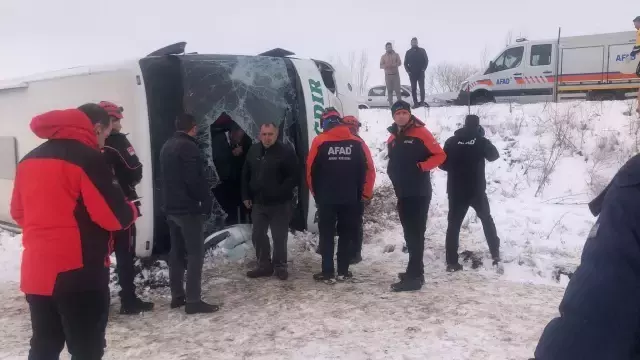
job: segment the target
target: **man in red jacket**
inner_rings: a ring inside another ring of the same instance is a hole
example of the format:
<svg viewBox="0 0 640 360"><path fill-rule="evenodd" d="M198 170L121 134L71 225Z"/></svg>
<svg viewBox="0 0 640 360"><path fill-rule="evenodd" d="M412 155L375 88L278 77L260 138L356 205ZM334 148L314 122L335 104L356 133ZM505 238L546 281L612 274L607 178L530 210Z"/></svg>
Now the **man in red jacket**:
<svg viewBox="0 0 640 360"><path fill-rule="evenodd" d="M432 193L430 178L430 171L442 164L446 158L446 154L424 123L411 114L411 105L404 101L398 101L391 107L394 123L388 130L391 134L388 140L388 153L389 159L387 171L394 188L398 201L397 207L409 255L409 260L406 272L398 274L401 281L392 285L392 291L413 291L421 289L424 279L424 269L423 260L426 225Z"/></svg>
<svg viewBox="0 0 640 360"><path fill-rule="evenodd" d="M357 240L358 232L358 222L362 201L371 199L375 180L375 170L369 149L362 139L352 134L350 130L343 122L338 112L331 107L322 115L322 125L324 132L314 138L308 155L306 173L308 186L315 199L318 209L318 222L320 237L320 247L322 254L322 271L313 276L316 281L333 282L335 274L334 261L334 237L337 227L339 234L337 260L337 281L344 281L353 277L349 270L351 250L350 243Z"/></svg>
<svg viewBox="0 0 640 360"><path fill-rule="evenodd" d="M47 141L30 152L21 160L17 168L11 203L11 215L22 229L23 252L21 270L21 290L25 293L30 310L33 332L29 360L58 358L66 343L72 359L101 359L103 355L104 337L109 304L109 257L112 247L111 232L129 227L138 215L136 207L126 200L100 150L111 130L111 122L107 113L96 104L87 104L75 109L53 111L34 117L30 126L35 135Z"/></svg>

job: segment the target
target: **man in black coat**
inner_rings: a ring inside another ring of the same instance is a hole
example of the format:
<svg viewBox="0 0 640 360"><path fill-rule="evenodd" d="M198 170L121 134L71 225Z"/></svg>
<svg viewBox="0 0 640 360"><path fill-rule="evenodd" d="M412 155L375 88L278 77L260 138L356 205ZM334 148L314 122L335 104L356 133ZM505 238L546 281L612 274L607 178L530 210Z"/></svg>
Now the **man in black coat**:
<svg viewBox="0 0 640 360"><path fill-rule="evenodd" d="M499 158L499 154L495 146L485 136L477 115L467 115L463 129L459 129L445 142L444 150L447 155L446 161L439 168L448 172L447 185L447 190L449 201L448 225L446 237L446 251L447 271L452 272L463 270L458 260L459 235L462 223L469 207L473 208L481 221L487 242L495 265L500 261L499 250L500 242L493 219L490 213L489 201L486 193L485 160L492 162Z"/></svg>
<svg viewBox="0 0 640 360"><path fill-rule="evenodd" d="M275 273L280 280L288 280L287 259L287 245L289 224L292 214L292 202L294 188L298 185L299 171L296 154L292 148L278 141L278 127L273 123L262 124L260 131L260 142L252 146L249 151L242 172L242 198L246 207L252 210L252 241L255 248L258 262L257 268L246 273L249 278L270 277ZM271 252L270 240L267 234L270 227L273 240L273 259Z"/></svg>
<svg viewBox="0 0 640 360"><path fill-rule="evenodd" d="M164 202L163 206L168 219L171 240L170 261L171 308L177 308L185 305L186 314L211 313L219 310L218 306L208 304L201 300L201 281L204 256L204 222L211 214L213 197L204 170L205 164L196 137L196 120L192 115L184 114L176 119L176 133L163 145L160 155L161 184ZM186 294L184 287L184 278L185 266L187 271Z"/></svg>
<svg viewBox="0 0 640 360"><path fill-rule="evenodd" d="M588 205L594 216L599 216L588 235L582 254L581 263L569 282L559 308L559 316L551 320L544 330L535 351L535 360L598 360L605 359L640 360L640 324L638 320L640 313L640 222L640 155L636 155L622 167L602 194Z"/></svg>
<svg viewBox="0 0 640 360"><path fill-rule="evenodd" d="M251 138L233 121L228 130L219 131L213 136L212 143L212 153L213 161L221 183L214 190L215 196L222 208L228 214L225 223L226 226L247 222L246 215L248 210L242 205L241 188L241 181L242 169L248 152L252 144Z"/></svg>
<svg viewBox="0 0 640 360"><path fill-rule="evenodd" d="M123 108L111 102L103 101L98 104L108 113L112 122L112 133L106 138L103 153L115 176L127 200L135 203L139 210L139 202L135 187L142 180L142 166L133 147L122 130ZM121 290L119 294L121 301L120 313L130 315L138 314L145 311L151 311L155 305L151 302L145 302L138 298L135 291L134 279L135 275L134 266L135 242L136 228L134 223L129 229L113 232L116 261L116 269Z"/></svg>
<svg viewBox="0 0 640 360"><path fill-rule="evenodd" d="M418 47L418 40L414 37L411 41L411 48L406 52L405 56L404 65L410 79L414 107L425 106L425 74L429 61L427 54L424 48ZM419 84L421 97L419 102L418 102L416 85Z"/></svg>

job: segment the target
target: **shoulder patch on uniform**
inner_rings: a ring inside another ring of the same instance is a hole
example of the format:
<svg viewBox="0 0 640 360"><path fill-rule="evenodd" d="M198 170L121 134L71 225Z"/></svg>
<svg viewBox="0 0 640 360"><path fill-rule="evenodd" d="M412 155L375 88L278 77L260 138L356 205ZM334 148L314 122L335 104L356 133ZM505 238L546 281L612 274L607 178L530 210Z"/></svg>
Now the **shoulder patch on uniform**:
<svg viewBox="0 0 640 360"><path fill-rule="evenodd" d="M127 151L131 157L132 156L135 155L135 151L133 147L131 146L127 148Z"/></svg>

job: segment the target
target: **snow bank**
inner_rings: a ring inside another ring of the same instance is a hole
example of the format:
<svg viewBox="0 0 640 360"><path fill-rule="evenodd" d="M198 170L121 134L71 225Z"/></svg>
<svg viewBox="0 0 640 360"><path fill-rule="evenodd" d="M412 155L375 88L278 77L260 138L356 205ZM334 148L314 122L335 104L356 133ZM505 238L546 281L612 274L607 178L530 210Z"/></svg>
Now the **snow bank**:
<svg viewBox="0 0 640 360"><path fill-rule="evenodd" d="M567 278L558 274L572 271L578 265L585 238L595 220L585 204L603 188L620 166L638 150L640 127L636 118L624 115L631 107L629 102L571 102L573 103L527 105L491 104L471 108L471 112L480 116L488 138L496 145L502 157L497 161L486 165L487 187L493 216L502 242L501 252L505 265L505 279L537 283L566 284ZM446 172L435 170L432 176L434 192L430 210L425 261L435 261L439 267L444 263L444 245L447 222ZM387 155L386 140L388 136L386 129L392 122L389 110L362 110L360 115L363 126L362 136L371 148L378 172L377 190L388 187L389 181L386 173ZM468 111L466 106L415 110L414 114L425 122L441 144L461 126ZM470 208L461 233L460 252L468 250L489 256L481 225L474 212ZM402 248L402 234L394 219L382 234L370 236L368 240L374 243L373 254L381 254L385 247ZM395 197L387 189L384 194L378 194L378 207L383 202L395 203ZM393 204L386 204L387 209L393 208Z"/></svg>
<svg viewBox="0 0 640 360"><path fill-rule="evenodd" d="M21 236L17 236L13 234L0 230L0 283L14 282L18 282L20 277L20 268L22 248L21 241Z"/></svg>

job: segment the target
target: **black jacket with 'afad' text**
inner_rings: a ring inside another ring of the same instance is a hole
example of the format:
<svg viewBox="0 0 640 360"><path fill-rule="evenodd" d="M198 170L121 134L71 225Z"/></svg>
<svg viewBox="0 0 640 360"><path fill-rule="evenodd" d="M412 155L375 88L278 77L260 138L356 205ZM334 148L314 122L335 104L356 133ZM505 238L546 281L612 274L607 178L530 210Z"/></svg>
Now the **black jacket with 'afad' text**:
<svg viewBox="0 0 640 360"><path fill-rule="evenodd" d="M447 156L445 161L439 168L448 172L447 187L447 191L449 194L473 196L486 191L485 166L485 160L492 162L498 159L499 155L498 151L491 141L484 137L484 130L479 126L477 127L464 127L458 130L445 142L444 149Z"/></svg>

